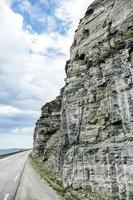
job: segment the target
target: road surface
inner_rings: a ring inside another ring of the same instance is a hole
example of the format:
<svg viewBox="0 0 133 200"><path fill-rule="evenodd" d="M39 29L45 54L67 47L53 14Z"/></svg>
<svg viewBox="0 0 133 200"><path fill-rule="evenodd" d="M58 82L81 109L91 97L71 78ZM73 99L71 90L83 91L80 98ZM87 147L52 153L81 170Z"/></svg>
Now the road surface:
<svg viewBox="0 0 133 200"><path fill-rule="evenodd" d="M52 188L50 188L46 182L42 180L39 176L33 169L29 163L27 159L29 152L23 152L1 159L0 162L0 200L60 200L60 198Z"/></svg>
<svg viewBox="0 0 133 200"><path fill-rule="evenodd" d="M22 176L21 182L19 187L18 190L15 200L61 200L61 199L51 187L43 180L38 175L33 169L29 163L30 162L27 162L25 167L24 172Z"/></svg>
<svg viewBox="0 0 133 200"><path fill-rule="evenodd" d="M23 152L1 159L0 160L0 200L10 200L14 199L14 198L16 191L18 185L20 180L21 174L23 170L25 162L29 153L30 152Z"/></svg>

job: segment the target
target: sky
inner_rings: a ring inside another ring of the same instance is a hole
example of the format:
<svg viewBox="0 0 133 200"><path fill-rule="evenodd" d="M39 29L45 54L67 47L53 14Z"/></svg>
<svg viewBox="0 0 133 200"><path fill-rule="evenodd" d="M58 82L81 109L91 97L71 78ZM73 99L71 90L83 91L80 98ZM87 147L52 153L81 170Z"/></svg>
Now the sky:
<svg viewBox="0 0 133 200"><path fill-rule="evenodd" d="M79 21L84 15L89 5L94 0L0 0L0 148L28 148L32 147L33 141L33 135L35 123L40 116L41 108L45 103L52 100L59 95L60 89L64 86L65 70L65 62L69 59L70 47L73 41L74 33L77 28Z"/></svg>

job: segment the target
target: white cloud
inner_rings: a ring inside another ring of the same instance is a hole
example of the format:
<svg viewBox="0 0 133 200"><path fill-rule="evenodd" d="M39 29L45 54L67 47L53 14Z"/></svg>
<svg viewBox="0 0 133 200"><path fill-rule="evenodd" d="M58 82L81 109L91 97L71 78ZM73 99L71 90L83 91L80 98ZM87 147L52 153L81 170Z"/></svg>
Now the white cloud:
<svg viewBox="0 0 133 200"><path fill-rule="evenodd" d="M42 99L45 99L45 90L53 91L52 86L55 92L53 95L50 91L49 96L46 100L51 99L58 93L59 89L63 83L64 71L64 67L65 57L55 57L55 60L50 60L46 56L42 56L39 54L45 55L47 52L47 48L56 47L55 40L55 36L52 36L44 34L41 35L35 34L34 35L27 31L23 29L23 18L19 15L13 13L7 6L0 5L1 10L0 17L3 21L1 24L1 29L4 32L0 32L0 40L1 46L0 48L1 72L0 80L2 84L6 88L11 92L15 90L18 94L17 95L25 98L29 98L33 96L38 96ZM60 74L61 80L55 78L53 82L53 74L57 70ZM58 40L60 40L59 34L57 39L56 37L56 42L58 45ZM62 46L57 46L57 48L62 49ZM7 19L11 20L4 20L5 15ZM28 52L31 51L32 53ZM14 21L14 23L11 22Z"/></svg>
<svg viewBox="0 0 133 200"><path fill-rule="evenodd" d="M10 6L14 0L5 0L6 5Z"/></svg>
<svg viewBox="0 0 133 200"><path fill-rule="evenodd" d="M27 110L22 109L9 105L0 105L0 117L3 116L3 117L6 116L13 116L17 115L15 116L20 115L18 116L24 115L28 117L31 115L32 117L35 116L36 118L37 114L39 117L39 111L31 110L25 109Z"/></svg>
<svg viewBox="0 0 133 200"><path fill-rule="evenodd" d="M31 13L32 7L31 3L29 1L25 0L24 0L20 3L22 4L19 4L19 7L22 12L23 12L27 11Z"/></svg>
<svg viewBox="0 0 133 200"><path fill-rule="evenodd" d="M41 3L49 5L47 4L49 4L48 0L40 0Z"/></svg>
<svg viewBox="0 0 133 200"><path fill-rule="evenodd" d="M13 134L20 134L21 135L33 133L34 131L33 127L24 127L20 128L16 128L12 129L10 133Z"/></svg>
<svg viewBox="0 0 133 200"><path fill-rule="evenodd" d="M0 147L1 149L8 148L31 148L33 143L33 138L31 134L30 132L30 135L27 131L27 134L23 134L13 133L15 134L7 133L1 133L0 136Z"/></svg>
<svg viewBox="0 0 133 200"><path fill-rule="evenodd" d="M48 16L47 19L47 31L49 32L57 30L57 23L54 17L50 16Z"/></svg>
<svg viewBox="0 0 133 200"><path fill-rule="evenodd" d="M53 17L49 17L48 21L49 27L49 33L45 32L41 34L31 32L24 28L24 18L19 14L14 13L10 7L11 1L8 0L4 2L0 1L0 72L0 97L1 101L0 110L0 115L3 116L3 121L5 116L23 116L27 117L27 122L31 116L38 117L41 106L48 101L50 101L58 95L61 88L64 84L65 71L64 68L66 60L69 58L69 51L73 38L74 30L83 14L88 6L91 1L84 0L64 0L60 1L56 10L53 16L63 20L67 24L71 24L65 35L62 35L58 32L53 32L56 28L56 24ZM31 14L33 18L43 21L45 17L45 13L41 17L37 7L31 8L31 4L26 0L21 2L21 9L26 10ZM32 130L31 129L27 130L27 125L23 124L19 123L19 128L16 124L14 128L11 128L10 133L15 134L20 130L24 131L24 129L31 134ZM6 121L13 124L10 118ZM34 11L32 14L31 9ZM29 121L30 125L31 121ZM34 127L34 120L33 125Z"/></svg>
<svg viewBox="0 0 133 200"><path fill-rule="evenodd" d="M20 113L20 110L19 109L12 106L10 106L2 105L4 106L0 105L0 115L12 115Z"/></svg>
<svg viewBox="0 0 133 200"><path fill-rule="evenodd" d="M57 9L56 10L56 16L61 19L63 20L71 23L71 28L70 26L69 32L72 34L74 34L74 31L77 27L80 19L84 16L85 12L90 4L95 0L74 0L76 1L70 0L61 0L63 1L59 1L59 5Z"/></svg>

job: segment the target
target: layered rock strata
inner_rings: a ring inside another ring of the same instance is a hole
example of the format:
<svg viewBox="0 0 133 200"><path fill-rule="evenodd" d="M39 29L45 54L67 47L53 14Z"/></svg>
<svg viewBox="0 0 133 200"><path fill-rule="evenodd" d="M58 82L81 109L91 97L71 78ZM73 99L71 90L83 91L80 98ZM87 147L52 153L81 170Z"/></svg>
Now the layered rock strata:
<svg viewBox="0 0 133 200"><path fill-rule="evenodd" d="M60 133L61 113L61 96L58 96L55 100L43 106L41 110L42 110L40 119L37 121L34 133L34 134L33 155L37 157L41 157L41 159L49 164L51 169L55 171L58 171L58 157L57 153L59 142Z"/></svg>
<svg viewBox="0 0 133 200"><path fill-rule="evenodd" d="M49 163L56 160L56 167L53 162L52 168L60 175L65 187L71 186L76 189L79 188L90 188L94 192L101 193L107 196L117 197L122 200L133 200L133 0L95 0L87 10L85 17L81 20L78 28L75 33L74 41L71 48L70 59L66 64L65 68L66 72L65 86L61 92L61 97L43 107L42 111L42 115L35 128L34 146L33 153L41 157ZM53 144L49 145L51 137L56 136L57 133L55 151L51 153L52 157L49 157L47 152L51 149ZM53 111L56 114L52 115Z"/></svg>

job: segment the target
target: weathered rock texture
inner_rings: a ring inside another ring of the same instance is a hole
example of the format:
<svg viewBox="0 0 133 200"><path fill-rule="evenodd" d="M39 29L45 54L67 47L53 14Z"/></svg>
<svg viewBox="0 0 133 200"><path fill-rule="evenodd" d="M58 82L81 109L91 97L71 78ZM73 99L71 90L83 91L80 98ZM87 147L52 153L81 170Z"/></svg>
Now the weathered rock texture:
<svg viewBox="0 0 133 200"><path fill-rule="evenodd" d="M66 64L66 84L61 93L61 97L43 107L41 117L37 124L35 131L34 144L34 154L41 156L52 166L51 168L59 174L63 181L64 187L71 186L74 188L90 188L94 192L101 193L107 196L119 197L122 200L133 200L133 0L96 0L87 10L85 17L81 20L78 28L75 33L74 41L71 48L71 54L70 59ZM47 152L51 151L54 142L53 138L56 139L55 151L49 157Z"/></svg>
<svg viewBox="0 0 133 200"><path fill-rule="evenodd" d="M59 142L60 131L61 115L61 96L58 96L55 100L49 103L42 107L42 111L40 119L37 121L34 133L34 147L33 149L34 155L40 157L46 162L48 161L49 167L56 172L57 170L58 172L58 157L57 153Z"/></svg>

